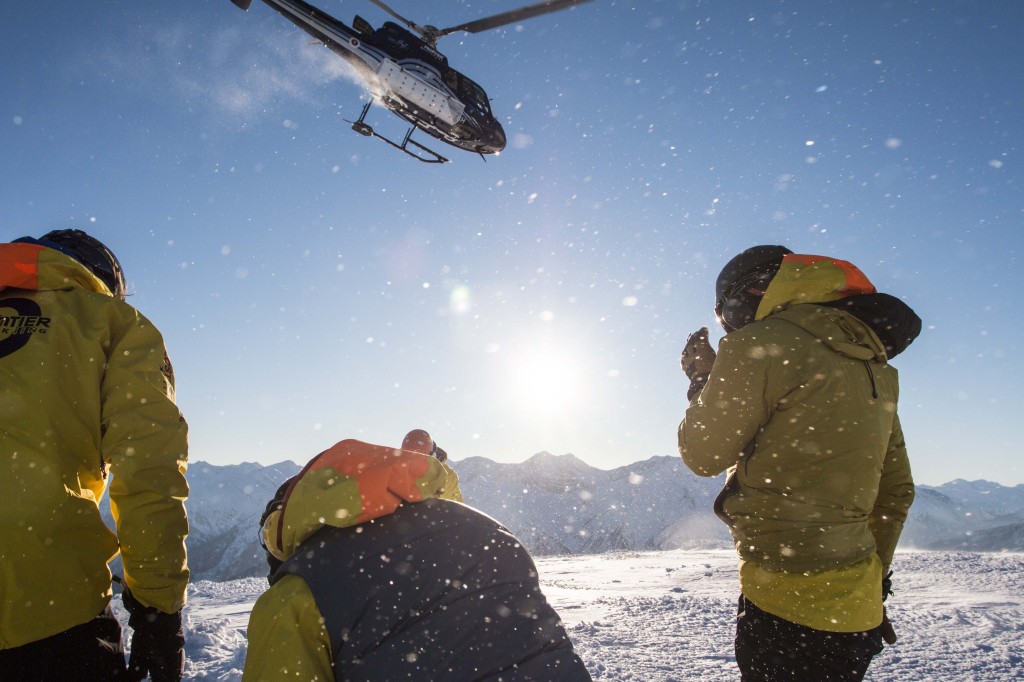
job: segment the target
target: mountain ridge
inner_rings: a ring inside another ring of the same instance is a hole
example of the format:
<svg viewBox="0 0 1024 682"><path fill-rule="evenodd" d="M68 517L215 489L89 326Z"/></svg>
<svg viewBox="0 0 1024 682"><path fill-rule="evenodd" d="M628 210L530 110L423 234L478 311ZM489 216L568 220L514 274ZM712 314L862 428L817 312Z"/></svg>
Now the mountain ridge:
<svg viewBox="0 0 1024 682"><path fill-rule="evenodd" d="M534 555L593 554L614 551L727 548L732 544L725 525L713 515L712 506L724 477L700 478L688 471L679 456L656 456L609 470L594 468L574 455L540 452L521 463L501 463L479 456L450 461L459 476L465 502L503 523ZM258 518L280 484L301 469L299 464L286 460L268 466L252 462L219 466L200 461L192 462L188 474L191 490L187 505L190 520L189 561L193 579L223 580L266 575L266 562L257 535ZM941 486L920 485L900 542L903 548L981 551L1024 551L1024 485L1010 487L991 482L957 479ZM104 516L109 522L109 509L104 501Z"/></svg>

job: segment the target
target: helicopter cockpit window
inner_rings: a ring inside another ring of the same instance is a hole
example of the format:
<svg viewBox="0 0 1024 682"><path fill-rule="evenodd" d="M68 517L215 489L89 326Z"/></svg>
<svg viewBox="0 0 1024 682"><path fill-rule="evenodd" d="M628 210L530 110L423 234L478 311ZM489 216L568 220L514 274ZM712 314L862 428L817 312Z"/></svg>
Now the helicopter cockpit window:
<svg viewBox="0 0 1024 682"><path fill-rule="evenodd" d="M456 71L449 70L444 73L444 78L447 85L452 91L458 94L460 91L458 83L458 75Z"/></svg>
<svg viewBox="0 0 1024 682"><path fill-rule="evenodd" d="M461 99L469 99L476 103L484 111L490 113L489 101L486 93L478 84L462 75L460 82L459 94Z"/></svg>

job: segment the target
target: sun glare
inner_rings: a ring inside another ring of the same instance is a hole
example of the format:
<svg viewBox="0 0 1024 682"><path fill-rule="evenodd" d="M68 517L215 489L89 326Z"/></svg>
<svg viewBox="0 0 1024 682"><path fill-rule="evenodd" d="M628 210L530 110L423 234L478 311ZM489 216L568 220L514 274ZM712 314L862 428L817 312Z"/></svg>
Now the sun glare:
<svg viewBox="0 0 1024 682"><path fill-rule="evenodd" d="M551 347L536 347L517 353L512 356L509 368L509 378L515 402L523 408L532 411L548 413L564 411L572 407L574 402L581 399L580 383L583 379L578 360L570 354Z"/></svg>

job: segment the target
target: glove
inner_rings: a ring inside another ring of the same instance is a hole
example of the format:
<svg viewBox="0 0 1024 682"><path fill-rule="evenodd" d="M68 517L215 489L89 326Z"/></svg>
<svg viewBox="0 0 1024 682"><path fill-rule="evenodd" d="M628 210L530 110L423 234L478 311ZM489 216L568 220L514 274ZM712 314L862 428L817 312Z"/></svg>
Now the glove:
<svg viewBox="0 0 1024 682"><path fill-rule="evenodd" d="M883 639L887 644L892 645L898 641L898 638L884 608L883 609L883 620L881 626L880 626Z"/></svg>
<svg viewBox="0 0 1024 682"><path fill-rule="evenodd" d="M695 395L701 391L706 384L716 358L716 354L708 340L708 327L703 327L690 335L682 352L680 363L684 372L690 380L690 386L686 397L691 400Z"/></svg>
<svg viewBox="0 0 1024 682"><path fill-rule="evenodd" d="M441 462L445 462L447 460L448 456L447 452L438 446L435 441L431 453L431 455Z"/></svg>
<svg viewBox="0 0 1024 682"><path fill-rule="evenodd" d="M180 682L184 669L184 636L180 612L169 614L151 607L146 607L136 600L126 588L122 596L123 604L130 615L128 624L134 631L128 668L130 682L139 682L149 675L152 682Z"/></svg>
<svg viewBox="0 0 1024 682"><path fill-rule="evenodd" d="M884 640L887 644L891 645L895 644L898 638L883 606L883 620L881 626L881 632ZM890 570L882 581L882 598L883 604L888 597L894 594L891 588L892 584L891 576L894 573Z"/></svg>

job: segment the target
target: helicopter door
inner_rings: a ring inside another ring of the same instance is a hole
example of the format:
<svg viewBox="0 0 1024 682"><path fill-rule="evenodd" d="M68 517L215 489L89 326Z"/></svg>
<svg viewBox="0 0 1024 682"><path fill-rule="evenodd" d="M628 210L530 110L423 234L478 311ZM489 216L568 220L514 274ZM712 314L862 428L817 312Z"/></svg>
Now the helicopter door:
<svg viewBox="0 0 1024 682"><path fill-rule="evenodd" d="M462 102L409 73L392 60L386 59L381 64L378 74L388 93L392 93L423 109L450 126L455 124L461 118L464 108Z"/></svg>

